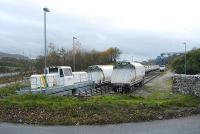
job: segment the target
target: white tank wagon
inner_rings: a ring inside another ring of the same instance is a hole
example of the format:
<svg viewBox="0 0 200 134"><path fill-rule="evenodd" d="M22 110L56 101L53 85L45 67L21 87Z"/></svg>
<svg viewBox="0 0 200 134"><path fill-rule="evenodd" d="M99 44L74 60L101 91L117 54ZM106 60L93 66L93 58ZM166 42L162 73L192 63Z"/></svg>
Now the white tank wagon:
<svg viewBox="0 0 200 134"><path fill-rule="evenodd" d="M111 75L113 70L113 65L91 65L93 66L89 66L87 69L88 76L89 80L96 82L94 83L96 84L109 83L111 79Z"/></svg>
<svg viewBox="0 0 200 134"><path fill-rule="evenodd" d="M128 62L122 61L124 62L118 62L114 67L111 77L111 85L114 91L117 92L120 88L122 91L123 92L128 92L132 89L133 89L135 85L142 85L144 83L145 73L145 68L142 64L133 62L134 63Z"/></svg>

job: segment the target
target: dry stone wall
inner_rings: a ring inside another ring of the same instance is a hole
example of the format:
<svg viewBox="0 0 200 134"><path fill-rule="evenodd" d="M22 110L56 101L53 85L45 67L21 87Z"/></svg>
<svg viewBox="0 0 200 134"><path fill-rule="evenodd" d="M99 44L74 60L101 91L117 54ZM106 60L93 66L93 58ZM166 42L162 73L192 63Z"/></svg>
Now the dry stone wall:
<svg viewBox="0 0 200 134"><path fill-rule="evenodd" d="M198 96L200 97L200 75L189 75L179 74L175 74L173 77L173 92L176 92L174 93L179 92L185 94L189 94L193 95Z"/></svg>

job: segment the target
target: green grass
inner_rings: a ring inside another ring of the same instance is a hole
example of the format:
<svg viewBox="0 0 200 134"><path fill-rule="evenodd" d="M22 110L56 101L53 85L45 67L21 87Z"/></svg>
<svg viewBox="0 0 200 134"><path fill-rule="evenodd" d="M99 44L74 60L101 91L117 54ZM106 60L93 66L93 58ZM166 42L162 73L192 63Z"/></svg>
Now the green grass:
<svg viewBox="0 0 200 134"><path fill-rule="evenodd" d="M26 85L18 83L14 84L13 84L6 87L0 88L0 97L4 96L15 95L16 94L16 90L20 89L21 88L26 86Z"/></svg>
<svg viewBox="0 0 200 134"><path fill-rule="evenodd" d="M172 88L172 86L173 80L171 79L169 79L165 81L166 85L167 85Z"/></svg>
<svg viewBox="0 0 200 134"><path fill-rule="evenodd" d="M16 76L11 76L1 77L0 80L0 84L8 83L12 82L16 82L17 81L22 80L22 76L18 75L14 75Z"/></svg>
<svg viewBox="0 0 200 134"><path fill-rule="evenodd" d="M164 76L167 72L167 70L166 70L162 72L160 72L160 76Z"/></svg>
<svg viewBox="0 0 200 134"><path fill-rule="evenodd" d="M64 97L57 97L39 94L37 95L33 95L29 94L29 95L16 96L12 96L2 100L0 101L7 103L8 105L13 104L20 107L44 107L48 109L58 109L73 108L78 106L87 108L88 107L102 107L106 106L113 107L123 106L132 107L136 107L139 105L144 104L148 107L154 106L163 107L177 106L186 107L197 106L200 102L200 98L188 95L176 94L164 91L162 92L156 92L149 96L145 98L128 95L123 95L103 96L97 96L89 98Z"/></svg>
<svg viewBox="0 0 200 134"><path fill-rule="evenodd" d="M16 122L21 118L25 123L44 124L71 124L69 125L78 124L98 124L115 123L137 121L147 120L158 119L157 115L162 115L167 117L170 113L170 116L175 116L176 112L177 111L173 111L174 106L179 109L184 108L193 108L197 107L200 103L200 98L188 95L174 94L167 92L156 92L146 98L127 95L100 96L88 98L64 97L56 97L45 95L34 95L10 96L0 100L0 120L12 122Z"/></svg>

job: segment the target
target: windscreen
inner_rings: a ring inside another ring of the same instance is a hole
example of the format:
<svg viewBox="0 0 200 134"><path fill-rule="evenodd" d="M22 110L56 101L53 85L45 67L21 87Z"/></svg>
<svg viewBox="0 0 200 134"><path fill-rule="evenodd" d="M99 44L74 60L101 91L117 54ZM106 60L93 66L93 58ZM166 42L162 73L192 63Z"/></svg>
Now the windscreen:
<svg viewBox="0 0 200 134"><path fill-rule="evenodd" d="M69 69L65 68L64 70L63 68L63 71L66 77L67 76L72 76L72 72L71 69Z"/></svg>

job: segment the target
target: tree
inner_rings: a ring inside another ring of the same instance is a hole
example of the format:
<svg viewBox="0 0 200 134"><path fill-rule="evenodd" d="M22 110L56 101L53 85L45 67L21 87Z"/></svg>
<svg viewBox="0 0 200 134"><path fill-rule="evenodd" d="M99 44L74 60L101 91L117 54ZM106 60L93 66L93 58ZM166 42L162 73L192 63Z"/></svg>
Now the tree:
<svg viewBox="0 0 200 134"><path fill-rule="evenodd" d="M65 65L65 60L66 50L63 48L62 47L59 51L60 56L63 60L62 61L62 65Z"/></svg>
<svg viewBox="0 0 200 134"><path fill-rule="evenodd" d="M113 48L110 48L104 51L97 51L94 49L90 51L87 51L79 47L79 48L76 52L76 70L83 70L87 69L88 66L93 65L103 65L110 64L114 63L121 53L121 52L117 47ZM73 50L71 49L65 50L64 48L58 49L55 47L54 43L51 43L48 48L47 59L47 66L53 66L62 65L73 66ZM38 56L35 63L37 70L37 72L41 72L41 67L43 71L44 63L44 56Z"/></svg>
<svg viewBox="0 0 200 134"><path fill-rule="evenodd" d="M186 61L187 71L186 69L187 74L196 74L200 73L200 49L195 49L190 51L186 54L187 58L187 63ZM173 59L171 66L176 73L179 73L184 74L185 66L185 59L184 55L177 57Z"/></svg>
<svg viewBox="0 0 200 134"><path fill-rule="evenodd" d="M112 48L107 49L107 52L109 56L110 62L116 62L117 58L119 58L119 55L122 53L121 50L116 47Z"/></svg>

